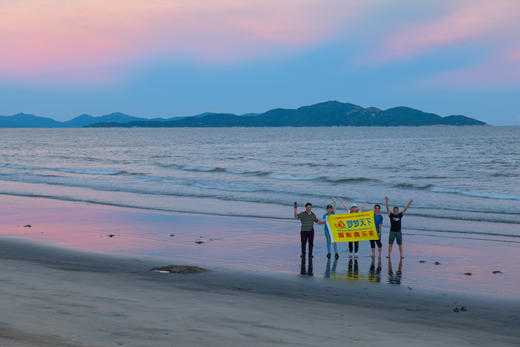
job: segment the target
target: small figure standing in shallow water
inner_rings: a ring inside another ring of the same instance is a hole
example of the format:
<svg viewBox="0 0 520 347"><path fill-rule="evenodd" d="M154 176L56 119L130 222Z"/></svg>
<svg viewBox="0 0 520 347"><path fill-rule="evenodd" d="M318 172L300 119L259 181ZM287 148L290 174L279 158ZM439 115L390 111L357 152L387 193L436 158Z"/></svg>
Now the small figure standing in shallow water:
<svg viewBox="0 0 520 347"><path fill-rule="evenodd" d="M393 244L396 239L398 245L401 259L403 258L402 242L401 221L403 216L414 200L410 200L405 208L400 213L398 207L394 207L392 212L390 212L389 205L389 201L388 197L385 197L386 208L388 216L389 216L391 225L390 229L389 238L389 249L387 258L390 258Z"/></svg>
<svg viewBox="0 0 520 347"><path fill-rule="evenodd" d="M381 235L383 219L382 215L380 213L381 207L379 204L375 204L377 205L374 205L374 219L376 227L378 238L377 240L370 240L370 242L372 254L371 255L373 259L375 256L375 246L377 243L378 249L378 256L380 259L381 255L382 246L381 239Z"/></svg>
<svg viewBox="0 0 520 347"><path fill-rule="evenodd" d="M369 200L366 201L361 208L359 210L357 204L353 203L349 208L343 200L344 199L338 198L341 202L345 208L345 210L349 213L353 213L362 212L366 206L369 201ZM349 258L352 258L353 254L353 249L354 251L354 258L358 258L359 242L357 241L353 241L355 242L349 242Z"/></svg>
<svg viewBox="0 0 520 347"><path fill-rule="evenodd" d="M300 219L301 223L301 230L300 234L301 238L301 256L303 259L306 255L306 245L308 241L309 256L309 260L313 255L314 227L315 222L319 224L325 224L325 222L318 220L316 216L312 211L312 205L309 201L305 206L306 210L298 214L297 211L297 204L295 201L294 208L294 218Z"/></svg>
<svg viewBox="0 0 520 347"><path fill-rule="evenodd" d="M325 224L324 228L324 232L326 240L328 254L327 252L327 258L329 258L330 260L331 254L331 242L332 244L334 249L335 255L335 259L339 259L339 255L336 242L332 242L330 233L327 224ZM330 204L328 204L326 208L327 212L323 215L323 220L326 221L327 217L336 213L336 202L334 198L334 206Z"/></svg>

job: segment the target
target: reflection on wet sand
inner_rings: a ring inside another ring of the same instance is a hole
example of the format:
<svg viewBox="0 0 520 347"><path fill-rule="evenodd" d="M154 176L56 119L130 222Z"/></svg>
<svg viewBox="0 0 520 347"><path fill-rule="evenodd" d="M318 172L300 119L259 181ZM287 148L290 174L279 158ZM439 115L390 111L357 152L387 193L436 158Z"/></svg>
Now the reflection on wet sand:
<svg viewBox="0 0 520 347"><path fill-rule="evenodd" d="M331 276L331 259L329 258L326 265L326 270L324 276L326 278L330 278ZM333 263L332 268L332 274L334 274L335 275L338 262L338 259L336 258Z"/></svg>
<svg viewBox="0 0 520 347"><path fill-rule="evenodd" d="M375 257L371 257L371 264L369 270L369 281L378 282L382 281L381 280L381 272L382 266L381 261L381 257L378 257L378 261L376 269L375 262Z"/></svg>
<svg viewBox="0 0 520 347"><path fill-rule="evenodd" d="M392 266L391 258L388 258L388 283L391 284L401 284L402 272L402 258L400 258L400 259L397 272L394 274Z"/></svg>
<svg viewBox="0 0 520 347"><path fill-rule="evenodd" d="M357 259L349 259L346 271L337 270L338 260L335 260L331 268L331 261L330 258L327 262L325 270L324 278L329 278L333 280L363 280L371 282L382 282L382 261L380 257L377 258L377 263L375 257L371 257L371 260L368 272L360 272L360 261ZM390 284L401 284L402 272L402 266L403 268L402 259L399 263L398 270L394 272L391 261L389 258L388 265L388 279L386 282ZM302 260L302 272L306 269Z"/></svg>
<svg viewBox="0 0 520 347"><path fill-rule="evenodd" d="M351 259L349 259L347 275L348 280L349 279L355 279L355 280L359 279L359 266L358 261L356 258L354 261Z"/></svg>
<svg viewBox="0 0 520 347"><path fill-rule="evenodd" d="M306 275L313 276L313 257L311 256L309 256L308 260L308 264L307 271L305 267L306 263L306 258L304 255L302 258L301 256L300 273L302 275Z"/></svg>

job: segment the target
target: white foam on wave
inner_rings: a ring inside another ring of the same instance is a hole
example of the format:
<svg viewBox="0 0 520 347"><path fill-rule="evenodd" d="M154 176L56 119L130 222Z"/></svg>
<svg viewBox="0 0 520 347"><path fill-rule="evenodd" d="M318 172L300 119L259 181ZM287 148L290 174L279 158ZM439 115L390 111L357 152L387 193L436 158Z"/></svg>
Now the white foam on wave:
<svg viewBox="0 0 520 347"><path fill-rule="evenodd" d="M321 177L315 176L302 176L287 174L274 173L270 173L266 175L266 177L278 180L315 180L320 178Z"/></svg>
<svg viewBox="0 0 520 347"><path fill-rule="evenodd" d="M36 171L41 170L58 172L65 173L71 173L89 175L119 175L127 173L126 171L117 169L91 168L61 168L51 167L33 166L29 166L13 164L0 164L0 167L2 167L19 170L23 170Z"/></svg>
<svg viewBox="0 0 520 347"><path fill-rule="evenodd" d="M156 164L165 168L173 168L186 171L201 172L225 172L231 174L237 175L258 176L262 176L273 179L278 180L314 180L321 178L318 176L303 176L290 174L270 172L271 171L245 171L240 169L232 168L228 168L205 166L186 165L170 164Z"/></svg>
<svg viewBox="0 0 520 347"><path fill-rule="evenodd" d="M430 191L437 193L444 193L474 197L487 199L504 200L515 200L520 201L520 195L505 194L501 193L481 192L471 191L466 191L454 189L434 187Z"/></svg>
<svg viewBox="0 0 520 347"><path fill-rule="evenodd" d="M60 172L69 173L73 173L89 175L118 175L123 174L126 172L122 170L110 169L91 169L69 168L56 168L58 169L53 169L51 170Z"/></svg>

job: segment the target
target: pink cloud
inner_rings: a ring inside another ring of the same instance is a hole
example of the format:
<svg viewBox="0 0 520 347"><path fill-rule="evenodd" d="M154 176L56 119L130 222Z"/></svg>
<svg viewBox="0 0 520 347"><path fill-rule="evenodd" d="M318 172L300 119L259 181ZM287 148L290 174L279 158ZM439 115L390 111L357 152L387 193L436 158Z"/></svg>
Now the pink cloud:
<svg viewBox="0 0 520 347"><path fill-rule="evenodd" d="M494 54L491 58L479 63L469 66L443 72L430 77L423 81L423 85L430 87L446 88L447 87L452 88L477 89L486 89L490 88L494 89L498 86L505 87L505 86L520 87L520 49L505 49Z"/></svg>
<svg viewBox="0 0 520 347"><path fill-rule="evenodd" d="M405 26L402 30L392 33L383 41L382 48L378 49L375 59L380 61L410 58L419 54L433 50L440 47L474 40L493 39L502 40L505 33L511 35L519 29L520 15L520 2L513 0L469 0L464 1L453 1L446 9L446 13L441 17L425 23L421 22Z"/></svg>
<svg viewBox="0 0 520 347"><path fill-rule="evenodd" d="M33 83L39 81L63 83L103 83L119 79L129 66L156 59L187 59L204 64L232 63L269 55L279 55L295 50L305 49L327 39L345 27L345 20L378 0L367 1L360 5L358 1L329 0L326 6L320 0L252 0L248 1L230 0L211 1L193 0L113 0L109 1L95 0L67 1L63 0L0 1L0 78Z"/></svg>
<svg viewBox="0 0 520 347"><path fill-rule="evenodd" d="M518 48L512 49L507 52L506 53L504 56L505 59L510 61L511 62L515 62L520 63L520 45Z"/></svg>

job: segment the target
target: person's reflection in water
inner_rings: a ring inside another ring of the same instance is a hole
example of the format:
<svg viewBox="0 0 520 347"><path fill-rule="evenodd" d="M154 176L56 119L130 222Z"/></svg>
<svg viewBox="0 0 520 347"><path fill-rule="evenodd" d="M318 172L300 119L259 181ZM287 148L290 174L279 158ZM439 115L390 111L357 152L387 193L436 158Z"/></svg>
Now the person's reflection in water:
<svg viewBox="0 0 520 347"><path fill-rule="evenodd" d="M349 279L358 279L359 277L359 271L358 260L354 258L354 262L352 259L349 259L348 267L348 271L347 276Z"/></svg>
<svg viewBox="0 0 520 347"><path fill-rule="evenodd" d="M376 269L375 262L375 257L372 257L372 259L369 271L369 281L376 282L380 282L381 280L381 272L382 266L381 261L381 257L378 257L378 262L377 267Z"/></svg>
<svg viewBox="0 0 520 347"><path fill-rule="evenodd" d="M331 259L329 258L327 262L326 269L324 277L326 278L330 278L331 276ZM334 277L335 275L338 259L335 259L332 266L332 276Z"/></svg>
<svg viewBox="0 0 520 347"><path fill-rule="evenodd" d="M305 257L301 257L301 261L300 272L301 275L305 275L306 273L305 263L306 259Z"/></svg>
<svg viewBox="0 0 520 347"><path fill-rule="evenodd" d="M306 261L306 257L304 255L302 258L301 256L300 270L300 274L303 275L308 274L306 275L313 276L313 261L312 257L309 257L307 271L305 265Z"/></svg>
<svg viewBox="0 0 520 347"><path fill-rule="evenodd" d="M307 275L312 276L313 276L313 258L311 257L309 257L308 264Z"/></svg>
<svg viewBox="0 0 520 347"><path fill-rule="evenodd" d="M388 283L393 284L401 284L402 272L402 258L400 258L400 262L399 263L397 272L394 274L392 267L392 265L391 258L388 258Z"/></svg>

